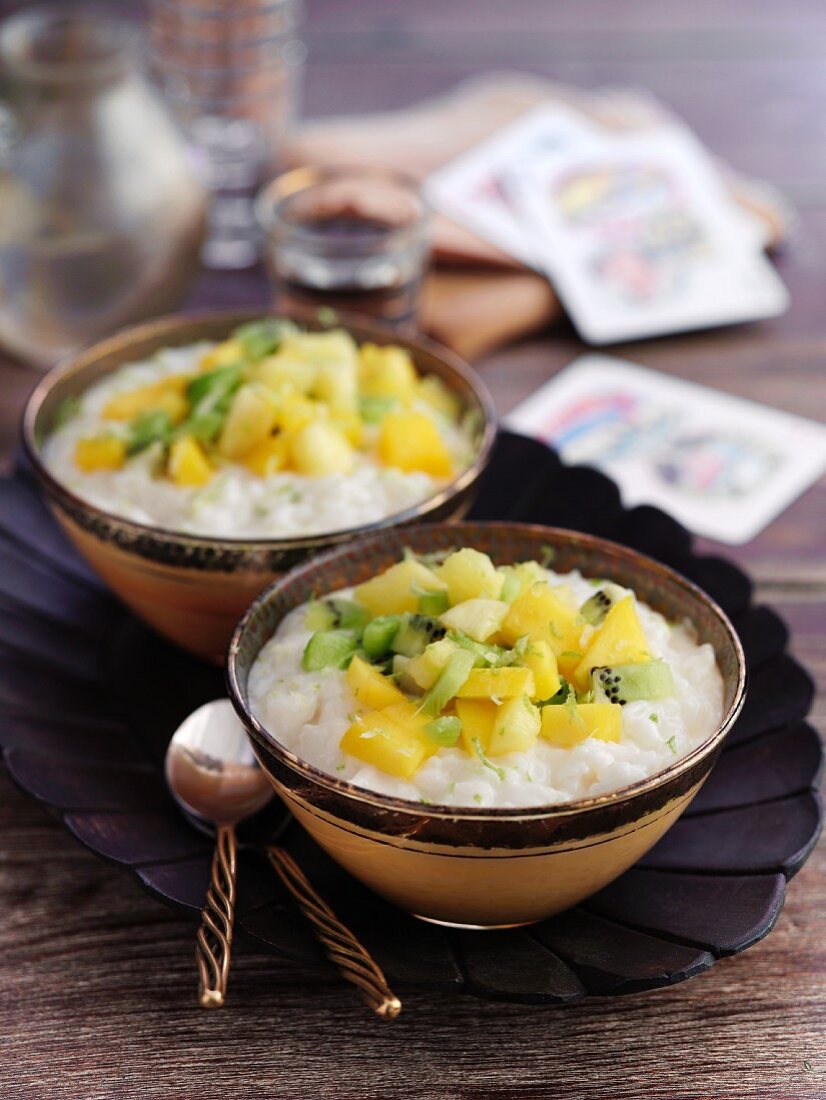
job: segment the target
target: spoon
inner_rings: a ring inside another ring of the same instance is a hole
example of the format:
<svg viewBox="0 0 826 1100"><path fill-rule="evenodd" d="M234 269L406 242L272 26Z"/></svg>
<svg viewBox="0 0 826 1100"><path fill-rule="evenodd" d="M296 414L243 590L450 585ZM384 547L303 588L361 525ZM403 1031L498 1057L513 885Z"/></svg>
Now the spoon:
<svg viewBox="0 0 826 1100"><path fill-rule="evenodd" d="M200 1005L206 1009L224 1005L230 962L236 892L237 862L236 824L263 808L276 793L264 771L259 766L245 732L228 699L206 703L188 716L175 732L166 753L166 779L172 795L194 825L202 829L214 827L216 839L211 878L196 944ZM269 861L311 925L326 954L346 979L358 987L369 1006L379 1015L390 1020L399 1014L402 1004L389 987L382 971L359 941L315 891L289 854L281 847L267 844L264 848Z"/></svg>

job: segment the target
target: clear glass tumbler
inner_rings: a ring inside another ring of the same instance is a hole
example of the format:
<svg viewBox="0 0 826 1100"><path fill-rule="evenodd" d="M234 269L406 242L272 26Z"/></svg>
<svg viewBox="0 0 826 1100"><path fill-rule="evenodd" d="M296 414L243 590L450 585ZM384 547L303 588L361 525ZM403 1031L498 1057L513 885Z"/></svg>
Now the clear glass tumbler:
<svg viewBox="0 0 826 1100"><path fill-rule="evenodd" d="M257 217L265 235L265 258L275 288L276 304L281 309L325 307L374 316L396 326L413 326L417 314L421 284L429 254L428 210L416 181L402 174L378 168L298 168L277 178L263 189L256 202Z"/></svg>

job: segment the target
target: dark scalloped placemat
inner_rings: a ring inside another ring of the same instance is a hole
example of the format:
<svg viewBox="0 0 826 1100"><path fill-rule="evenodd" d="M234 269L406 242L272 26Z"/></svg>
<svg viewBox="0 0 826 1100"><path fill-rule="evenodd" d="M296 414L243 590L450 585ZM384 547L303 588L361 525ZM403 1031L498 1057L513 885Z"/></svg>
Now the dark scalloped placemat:
<svg viewBox="0 0 826 1100"><path fill-rule="evenodd" d="M566 466L544 445L506 432L500 436L472 518L521 520L570 527L615 539L661 560L693 579L725 608L740 633L752 673L749 698L712 775L685 815L638 865L579 907L529 928L482 934L449 930L416 920L373 895L338 868L294 823L280 837L319 890L364 941L394 983L523 1003L565 1003L587 995L624 994L675 983L709 968L717 958L742 951L770 932L782 908L787 884L811 852L821 827L822 807L816 788L824 754L817 734L805 721L814 692L810 677L786 651L788 630L772 609L752 605L749 577L726 560L694 555L688 531L652 506L623 509L615 483L592 468ZM165 790L161 765L168 738L190 709L223 693L223 674L166 644L119 606L73 552L42 503L27 470L0 482L0 741L8 770L19 785L56 811L70 831L91 850L130 871L157 896L194 914L202 904L209 873L211 844L182 819ZM243 829L250 846L241 853L237 928L249 938L284 956L303 961L324 961L314 939L254 843L284 825L284 813L276 803Z"/></svg>

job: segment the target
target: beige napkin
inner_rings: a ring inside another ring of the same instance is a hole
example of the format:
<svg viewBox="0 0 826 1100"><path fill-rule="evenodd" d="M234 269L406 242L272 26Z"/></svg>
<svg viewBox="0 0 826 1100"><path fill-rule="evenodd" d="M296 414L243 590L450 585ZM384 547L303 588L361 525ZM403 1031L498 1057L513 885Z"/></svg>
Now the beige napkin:
<svg viewBox="0 0 826 1100"><path fill-rule="evenodd" d="M287 152L289 165L370 165L400 168L420 179L541 102L562 102L581 110L598 123L612 129L637 129L659 125L669 117L662 105L641 91L621 89L583 91L521 74L503 74L471 79L447 94L399 111L323 120L305 125ZM438 214L433 223L433 268L427 279L423 299L422 323L425 330L470 359L491 349L541 329L563 313L548 282L468 230ZM764 222L767 247L774 248L787 236L790 214L784 199L763 183L743 179L723 168L734 198Z"/></svg>

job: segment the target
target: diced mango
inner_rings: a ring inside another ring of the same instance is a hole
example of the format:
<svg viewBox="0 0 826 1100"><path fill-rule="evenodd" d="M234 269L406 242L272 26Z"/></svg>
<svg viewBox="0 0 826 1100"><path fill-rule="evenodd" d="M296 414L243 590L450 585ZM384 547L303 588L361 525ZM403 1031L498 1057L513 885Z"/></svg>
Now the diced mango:
<svg viewBox="0 0 826 1100"><path fill-rule="evenodd" d="M326 402L334 412L356 413L358 406L358 382L355 362L343 362L339 363L325 363L318 367L316 377L311 391L316 399Z"/></svg>
<svg viewBox="0 0 826 1100"><path fill-rule="evenodd" d="M240 343L235 340L229 339L218 344L203 356L200 362L200 371L207 372L220 367L243 362L245 357Z"/></svg>
<svg viewBox="0 0 826 1100"><path fill-rule="evenodd" d="M358 449L363 447L365 435L363 421L357 412L350 412L336 409L331 412L330 423L345 437L352 446Z"/></svg>
<svg viewBox="0 0 826 1100"><path fill-rule="evenodd" d="M417 397L448 418L453 421L458 420L461 410L461 403L459 399L437 375L427 375L419 380L416 389Z"/></svg>
<svg viewBox="0 0 826 1100"><path fill-rule="evenodd" d="M499 756L514 752L525 752L532 748L538 739L541 723L540 711L525 695L508 700L497 708L494 720L493 729L488 741L486 752L491 756Z"/></svg>
<svg viewBox="0 0 826 1100"><path fill-rule="evenodd" d="M289 457L289 450L287 441L283 435L275 435L262 440L249 450L242 458L243 464L254 473L261 477L265 477L277 472L286 468Z"/></svg>
<svg viewBox="0 0 826 1100"><path fill-rule="evenodd" d="M628 595L610 609L603 623L592 637L584 656L574 669L571 678L578 691L585 691L589 687L591 668L611 665L644 662L652 659L647 640L636 610L634 596Z"/></svg>
<svg viewBox="0 0 826 1100"><path fill-rule="evenodd" d="M395 397L405 403L409 402L415 394L418 381L416 369L408 352L403 348L391 345L383 347L366 342L359 350L358 364L359 386L361 393L366 396L382 396Z"/></svg>
<svg viewBox="0 0 826 1100"><path fill-rule="evenodd" d="M556 658L548 642L540 639L540 641L529 641L522 659L522 664L533 672L535 688L535 698L541 701L551 698L559 691L560 683Z"/></svg>
<svg viewBox="0 0 826 1100"><path fill-rule="evenodd" d="M221 455L230 460L237 460L248 453L251 449L269 437L275 424L277 413L276 401L272 393L261 383L252 382L243 385L236 391L218 441L218 450Z"/></svg>
<svg viewBox="0 0 826 1100"><path fill-rule="evenodd" d="M423 652L409 660L405 670L407 676L425 692L430 689L446 666L458 646L449 639L443 638L427 646Z"/></svg>
<svg viewBox="0 0 826 1100"><path fill-rule="evenodd" d="M343 751L396 777L409 780L437 746L420 730L401 725L386 714L379 711L374 711L356 719L345 732L340 742L340 747Z"/></svg>
<svg viewBox="0 0 826 1100"><path fill-rule="evenodd" d="M555 593L549 585L543 581L533 584L516 598L511 605L510 610L502 625L501 635L507 645L514 645L522 636L527 636L533 641L546 641L555 654L575 650L579 643L583 624L579 623L577 612Z"/></svg>
<svg viewBox="0 0 826 1100"><path fill-rule="evenodd" d="M388 677L358 656L354 656L346 672L346 681L357 702L376 711L392 705L407 702L406 698Z"/></svg>
<svg viewBox="0 0 826 1100"><path fill-rule="evenodd" d="M622 709L618 704L608 703L591 703L587 704L545 706L541 710L541 735L555 745L562 747L571 747L593 736L603 741L615 742L620 740L622 731Z"/></svg>
<svg viewBox="0 0 826 1100"><path fill-rule="evenodd" d="M344 435L331 424L317 422L308 424L293 435L290 448L292 464L297 472L316 477L339 473L344 474L349 473L355 462L355 451Z"/></svg>
<svg viewBox="0 0 826 1100"><path fill-rule="evenodd" d="M102 411L103 418L124 421L128 421L142 413L152 411L166 411L173 423L179 423L188 413L188 402L183 394L191 376L177 375L168 377L157 382L114 395L105 405Z"/></svg>
<svg viewBox="0 0 826 1100"><path fill-rule="evenodd" d="M288 432L296 432L309 424L327 419L328 411L325 405L297 394L288 393L281 400L276 419L277 426L282 430Z"/></svg>
<svg viewBox="0 0 826 1100"><path fill-rule="evenodd" d="M478 740L484 752L487 752L491 735L493 731L497 708L496 704L489 700L477 699L464 699L458 698L455 703L456 713L462 723L461 738L462 746L471 755L476 755L474 740Z"/></svg>
<svg viewBox="0 0 826 1100"><path fill-rule="evenodd" d="M498 668L473 668L467 679L457 693L457 698L504 699L526 695L530 698L536 695L533 673L530 669L513 666Z"/></svg>
<svg viewBox="0 0 826 1100"><path fill-rule="evenodd" d="M126 457L126 441L113 435L103 435L99 437L79 439L75 447L74 458L77 466L86 473L118 470L124 465Z"/></svg>
<svg viewBox="0 0 826 1100"><path fill-rule="evenodd" d="M479 642L485 642L500 630L503 621L509 610L509 604L498 600L479 598L472 598L455 605L440 616L440 621L449 629L458 631Z"/></svg>
<svg viewBox="0 0 826 1100"><path fill-rule="evenodd" d="M409 701L405 701L382 708L381 713L403 727L423 732L425 727L431 720L429 716L419 711L417 707ZM433 747L433 751L438 751L438 745L428 737L429 742Z"/></svg>
<svg viewBox="0 0 826 1100"><path fill-rule="evenodd" d="M315 381L317 369L314 364L280 351L275 354L264 358L254 368L252 376L280 396L291 392L297 395L307 395L311 390Z"/></svg>
<svg viewBox="0 0 826 1100"><path fill-rule="evenodd" d="M171 479L179 486L190 488L204 486L210 479L214 471L200 443L193 436L184 436L171 444L168 461L168 472Z"/></svg>
<svg viewBox="0 0 826 1100"><path fill-rule="evenodd" d="M418 610L420 590L433 591L444 591L447 586L435 573L422 563L414 559L410 558L396 564L370 580L360 585L355 589L354 598L369 610L372 615L412 613Z"/></svg>
<svg viewBox="0 0 826 1100"><path fill-rule="evenodd" d="M389 412L381 421L377 446L379 459L384 465L394 467L406 472L420 471L435 477L449 477L453 471L453 460L434 423L429 417L420 412Z"/></svg>
<svg viewBox="0 0 826 1100"><path fill-rule="evenodd" d="M449 555L437 570L437 575L446 584L451 605L455 605L473 598L498 599L504 578L495 568L490 558L485 554L471 548L464 548Z"/></svg>

